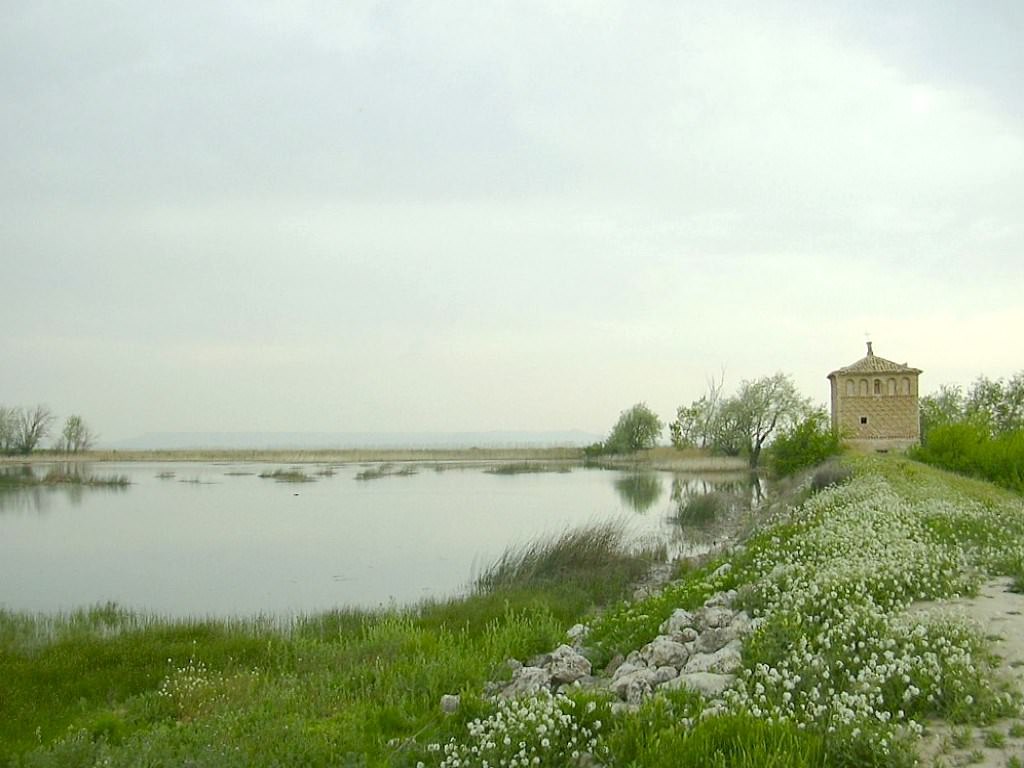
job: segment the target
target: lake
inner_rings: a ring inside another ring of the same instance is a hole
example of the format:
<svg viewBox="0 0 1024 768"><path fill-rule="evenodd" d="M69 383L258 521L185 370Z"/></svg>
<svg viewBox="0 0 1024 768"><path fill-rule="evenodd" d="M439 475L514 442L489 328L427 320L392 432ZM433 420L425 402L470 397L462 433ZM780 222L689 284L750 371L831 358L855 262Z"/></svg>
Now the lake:
<svg viewBox="0 0 1024 768"><path fill-rule="evenodd" d="M716 535L715 525L683 528L668 519L689 495L724 488L750 496L748 483L735 475L697 475L566 467L559 471L499 474L488 466L453 463L425 465L301 465L312 482L278 482L258 474L292 469L286 465L243 463L145 463L75 465L72 471L101 478L124 475L130 484L122 488L72 485L36 486L0 490L0 609L54 612L113 602L125 608L172 617L287 615L318 612L341 606L390 606L463 593L479 570L496 560L506 548L592 522L624 518L637 538L664 540L675 551L705 548ZM0 472L48 472L48 464L0 468Z"/></svg>

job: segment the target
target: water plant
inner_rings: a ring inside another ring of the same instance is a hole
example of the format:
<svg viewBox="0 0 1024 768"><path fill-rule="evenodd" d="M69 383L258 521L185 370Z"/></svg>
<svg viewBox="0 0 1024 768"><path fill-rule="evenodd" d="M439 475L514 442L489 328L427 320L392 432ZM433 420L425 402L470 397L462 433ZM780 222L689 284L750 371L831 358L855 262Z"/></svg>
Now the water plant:
<svg viewBox="0 0 1024 768"><path fill-rule="evenodd" d="M355 479L359 481L365 481L397 476L410 476L418 473L418 467L411 464L397 465L389 463L386 463L360 471L355 475Z"/></svg>
<svg viewBox="0 0 1024 768"><path fill-rule="evenodd" d="M259 478L271 479L277 482L298 483L313 482L314 478L309 476L303 471L297 468L289 469L276 469L272 471L264 471L259 474Z"/></svg>
<svg viewBox="0 0 1024 768"><path fill-rule="evenodd" d="M639 550L630 541L625 523L621 520L608 520L569 530L556 537L537 539L522 545L508 548L497 561L487 568L476 578L475 586L478 591L487 592L503 589L515 589L576 584L595 581L607 585L608 593L620 593L628 582L636 580L646 572L654 558L663 555L662 551Z"/></svg>

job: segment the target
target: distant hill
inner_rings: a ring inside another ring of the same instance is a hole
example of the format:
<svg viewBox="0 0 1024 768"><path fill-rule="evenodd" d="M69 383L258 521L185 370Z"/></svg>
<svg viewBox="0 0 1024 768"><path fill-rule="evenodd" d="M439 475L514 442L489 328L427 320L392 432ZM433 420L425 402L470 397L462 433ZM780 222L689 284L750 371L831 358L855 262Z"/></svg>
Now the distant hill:
<svg viewBox="0 0 1024 768"><path fill-rule="evenodd" d="M246 449L253 450L290 449L420 448L427 449L583 446L602 440L603 436L576 430L568 431L534 432L526 431L371 433L261 432L170 432L148 433L124 440L104 442L96 447L105 449L132 450Z"/></svg>

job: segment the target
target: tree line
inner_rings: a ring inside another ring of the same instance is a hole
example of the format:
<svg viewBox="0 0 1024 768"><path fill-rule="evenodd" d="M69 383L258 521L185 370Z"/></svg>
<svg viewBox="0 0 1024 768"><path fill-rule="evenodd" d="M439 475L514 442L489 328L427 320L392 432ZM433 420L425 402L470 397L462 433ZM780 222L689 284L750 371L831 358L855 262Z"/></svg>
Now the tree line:
<svg viewBox="0 0 1024 768"><path fill-rule="evenodd" d="M832 431L830 421L824 409L802 395L789 375L779 372L772 375L743 381L733 395L725 395L724 376L709 379L706 393L688 405L680 405L673 420L668 425L672 445L679 449L694 447L722 455L745 457L751 468L758 468L767 447L771 445L772 467L780 474L787 474L802 467L818 463L839 450L840 440ZM591 456L607 453L628 453L656 446L666 424L642 401L624 411L604 442L590 446L586 452Z"/></svg>
<svg viewBox="0 0 1024 768"><path fill-rule="evenodd" d="M49 407L41 404L33 407L10 407L0 405L0 454L16 454L27 455L38 449L49 436L56 419ZM87 450L92 447L95 441L95 435L80 415L74 414L68 416L52 448L65 453L75 453Z"/></svg>
<svg viewBox="0 0 1024 768"><path fill-rule="evenodd" d="M936 394L920 398L922 444L910 453L916 459L954 471L983 478L1024 493L1024 370L1008 379L991 379L981 375L967 391L956 385L943 385Z"/></svg>

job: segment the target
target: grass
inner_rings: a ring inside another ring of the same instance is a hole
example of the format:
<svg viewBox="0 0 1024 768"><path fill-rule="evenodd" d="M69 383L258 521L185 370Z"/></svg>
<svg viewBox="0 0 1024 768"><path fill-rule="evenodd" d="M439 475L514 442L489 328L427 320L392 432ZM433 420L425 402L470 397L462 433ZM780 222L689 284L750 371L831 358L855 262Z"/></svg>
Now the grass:
<svg viewBox="0 0 1024 768"><path fill-rule="evenodd" d="M606 585L611 592L622 593L627 585L643 576L650 566L654 553L635 550L630 544L624 523L620 521L606 521L567 531L555 538L538 540L506 550L499 560L478 576L475 583L476 591L485 593L506 589L558 588L563 585L582 585L600 574L602 598Z"/></svg>
<svg viewBox="0 0 1024 768"><path fill-rule="evenodd" d="M380 479L388 477L401 477L410 476L418 473L418 467L410 464L398 466L390 463L384 463L361 471L356 474L354 479L360 481L364 481Z"/></svg>
<svg viewBox="0 0 1024 768"><path fill-rule="evenodd" d="M408 756L398 744L415 734L442 739L454 725L439 716L438 702L444 693L463 693L463 714L486 707L478 695L486 682L509 674L505 661L510 657L523 659L559 645L567 628L601 601L620 599L629 578L646 568L646 561L628 552L622 529L606 525L530 548L530 557L504 557L491 583L468 596L380 612L344 610L300 618L285 626L264 620L187 622L140 616L107 606L60 617L0 612L0 765L12 758L32 766L114 765L382 765L406 764ZM622 563L612 580L605 577L610 549L619 552Z"/></svg>
<svg viewBox="0 0 1024 768"><path fill-rule="evenodd" d="M712 492L691 496L679 505L675 518L679 524L684 525L695 523L703 523L717 518L728 509L729 499L725 494Z"/></svg>
<svg viewBox="0 0 1024 768"><path fill-rule="evenodd" d="M271 479L277 482L294 483L301 483L312 482L316 479L311 477L302 470L295 468L289 469L279 469L261 472L258 476L265 479Z"/></svg>
<svg viewBox="0 0 1024 768"><path fill-rule="evenodd" d="M906 612L910 603L968 593L985 577L1006 574L1024 548L1024 506L1019 498L986 484L890 457L852 459L854 477L778 512L741 547L724 553L642 602L616 602L648 561L632 547L620 524L605 523L513 549L481 574L468 597L382 612L336 611L276 626L261 622L174 622L142 618L108 607L74 617L37 617L0 612L0 760L23 766L164 765L222 766L265 765L439 766L474 765L473 747L499 758L512 756L491 734L514 733L508 748L538 755L541 765L573 765L574 737L603 764L626 766L910 766L919 722L935 716L958 724L951 737L973 750L975 728L990 729L995 719L1019 712L1018 700L996 685L984 636L947 616ZM633 714L612 715L608 700L576 691L501 706L481 696L486 682L509 677L508 658L524 659L563 643L565 628L584 618L589 623L588 652L596 669L613 655L641 648L676 607L698 609L711 594L728 589L761 626L744 641L742 669L716 716L706 717L708 702L686 691L657 696ZM437 704L444 693L462 694L458 713L443 717Z"/></svg>
<svg viewBox="0 0 1024 768"><path fill-rule="evenodd" d="M527 461L518 461L498 464L488 467L484 471L489 474L508 475L555 472L562 473L567 473L572 471L572 466L568 464L550 464L541 462Z"/></svg>
<svg viewBox="0 0 1024 768"><path fill-rule="evenodd" d="M0 472L0 489L7 488L37 487L42 486L65 486L121 488L127 487L130 483L127 477L122 475L110 475L102 476L70 471L64 468L51 468L41 476L34 473L31 468L26 466L21 471L11 472Z"/></svg>

